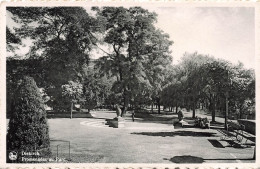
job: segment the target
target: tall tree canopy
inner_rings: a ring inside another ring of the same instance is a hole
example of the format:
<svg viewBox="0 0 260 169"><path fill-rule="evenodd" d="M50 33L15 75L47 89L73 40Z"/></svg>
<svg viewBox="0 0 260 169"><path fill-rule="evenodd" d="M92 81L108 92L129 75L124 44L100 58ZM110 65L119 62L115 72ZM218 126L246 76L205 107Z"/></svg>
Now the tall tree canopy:
<svg viewBox="0 0 260 169"><path fill-rule="evenodd" d="M140 7L132 7L128 9L123 7L104 7L102 8L95 8L97 15L103 17L106 22L105 27L106 29L104 37L104 42L112 46L113 52L100 58L100 64L103 68L104 71L117 77L117 81L113 84L113 91L120 94L123 102L123 111L122 115L124 115L130 101L130 99L134 102L136 101L136 97L140 97L140 92L142 96L147 95L147 92L151 92L156 79L158 80L165 64L169 64L171 60L169 46L173 43L168 40L169 36L161 31L155 28L154 24L156 20L157 15ZM153 75L153 77L149 77L148 72L153 69L159 73Z"/></svg>
<svg viewBox="0 0 260 169"><path fill-rule="evenodd" d="M7 50L14 51L13 44L21 44L23 38L30 38L33 42L30 52L20 60L8 60L7 66L8 100L12 100L14 88L17 81L23 75L29 75L33 77L39 86L43 88L49 99L48 104L55 109L66 109L66 95L64 95L64 86L73 82L82 85L81 99L85 100L84 105L89 109L106 104L120 104L124 115L130 104L135 106L145 104L157 104L159 114L161 103L166 107L185 107L193 110L192 117L195 117L196 108L200 106L205 107L212 112L212 120L215 121L216 111L224 111L225 105L225 99L229 99L230 110L239 110L245 112L252 112L255 104L255 79L254 71L245 69L242 64L234 65L227 61L195 53L185 53L179 65L171 65L172 61L171 52L168 48L174 43L169 40L169 35L155 27L158 14L139 7L92 7L92 15L89 15L84 8L76 7L8 7L7 10L12 13L13 18L21 27L13 29L7 28ZM96 61L88 59L93 50L101 50L105 54Z"/></svg>
<svg viewBox="0 0 260 169"><path fill-rule="evenodd" d="M88 14L85 9L78 7L8 7L7 10L13 14L13 19L21 25L20 27L15 29L17 34L22 38L28 37L33 40L33 44L26 58L33 58L34 60L38 60L36 65L33 65L29 74L35 78L39 86L45 88L46 92L51 98L52 102L48 102L54 107L59 105L61 99L62 101L62 91L61 86L68 83L68 81L82 81L83 66L88 63L89 57L89 53L93 47L97 40L92 33L97 32L100 30L99 22ZM28 71L23 73L28 75Z"/></svg>
<svg viewBox="0 0 260 169"><path fill-rule="evenodd" d="M229 109L229 113L239 110L241 119L242 114L250 114L246 112L254 113L255 95L255 78L254 71L250 69L245 69L241 63L235 65L227 61L199 54L197 52L190 54L186 53L179 64L174 67L172 73L173 78L163 90L161 94L164 106L176 106L176 108L180 106L193 110L192 117L195 117L195 110L201 105L212 113L212 121L215 121L216 111L221 111L222 113L226 111L226 99L228 99Z"/></svg>

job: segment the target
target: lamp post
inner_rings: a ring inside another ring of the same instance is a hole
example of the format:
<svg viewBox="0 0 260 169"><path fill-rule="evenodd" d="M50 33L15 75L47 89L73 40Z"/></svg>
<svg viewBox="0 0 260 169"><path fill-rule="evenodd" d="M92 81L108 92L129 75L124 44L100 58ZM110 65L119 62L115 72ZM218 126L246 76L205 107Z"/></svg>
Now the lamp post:
<svg viewBox="0 0 260 169"><path fill-rule="evenodd" d="M229 70L227 70L227 80L226 84L227 83L226 87L225 96L225 105L226 109L225 114L225 130L228 130L228 122L227 124L228 119L228 115L229 105L228 106L229 100L229 91L228 91L231 84L232 86L232 80L229 80Z"/></svg>

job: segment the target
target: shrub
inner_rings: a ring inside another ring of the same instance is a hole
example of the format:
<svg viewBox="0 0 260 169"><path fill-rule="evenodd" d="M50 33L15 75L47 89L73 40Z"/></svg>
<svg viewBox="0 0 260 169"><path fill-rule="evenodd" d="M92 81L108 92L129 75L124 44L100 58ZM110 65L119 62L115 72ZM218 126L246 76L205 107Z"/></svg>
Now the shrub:
<svg viewBox="0 0 260 169"><path fill-rule="evenodd" d="M25 76L21 80L15 93L15 97L11 107L12 112L9 123L7 137L7 155L8 157L8 152L12 151L16 151L18 154L18 158L17 162L21 162L22 155L21 154L22 151L27 152L33 152L38 151L41 157L45 156L46 157L50 155L50 147L49 132L46 115L46 112L44 108L44 104L38 88L33 78ZM10 158L7 158L8 163Z"/></svg>

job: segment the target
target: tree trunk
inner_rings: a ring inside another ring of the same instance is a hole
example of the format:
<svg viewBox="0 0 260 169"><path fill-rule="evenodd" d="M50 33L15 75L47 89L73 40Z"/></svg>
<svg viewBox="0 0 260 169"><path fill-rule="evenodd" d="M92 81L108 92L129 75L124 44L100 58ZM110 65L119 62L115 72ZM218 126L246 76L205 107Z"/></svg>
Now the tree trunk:
<svg viewBox="0 0 260 169"><path fill-rule="evenodd" d="M157 99L158 109L158 114L162 113L160 111L160 98Z"/></svg>
<svg viewBox="0 0 260 169"><path fill-rule="evenodd" d="M127 94L126 92L126 89L124 89L124 103L121 115L121 117L124 117L128 108L128 102L129 104Z"/></svg>
<svg viewBox="0 0 260 169"><path fill-rule="evenodd" d="M162 113L160 111L160 102L158 102L158 114Z"/></svg>
<svg viewBox="0 0 260 169"><path fill-rule="evenodd" d="M196 107L195 102L195 98L193 98L193 111L192 118L195 118L195 107L196 109L195 105Z"/></svg>
<svg viewBox="0 0 260 169"><path fill-rule="evenodd" d="M128 108L128 105L124 104L123 108L122 109L121 117L124 117Z"/></svg>
<svg viewBox="0 0 260 169"><path fill-rule="evenodd" d="M72 120L72 116L73 106L73 102L71 102L71 110L70 114L71 112L71 117L70 117Z"/></svg>
<svg viewBox="0 0 260 169"><path fill-rule="evenodd" d="M207 109L210 111L212 111L212 96L210 96L209 101L207 103Z"/></svg>
<svg viewBox="0 0 260 169"><path fill-rule="evenodd" d="M153 108L154 104L153 101L151 107L152 105L151 109L152 114L153 112Z"/></svg>
<svg viewBox="0 0 260 169"><path fill-rule="evenodd" d="M225 118L225 129L228 130L228 126L227 122L228 118L228 93L226 93L226 96L225 101L226 105Z"/></svg>
<svg viewBox="0 0 260 169"><path fill-rule="evenodd" d="M242 104L239 108L239 118L242 119Z"/></svg>
<svg viewBox="0 0 260 169"><path fill-rule="evenodd" d="M178 107L176 103L176 110L175 112L177 115L178 111Z"/></svg>
<svg viewBox="0 0 260 169"><path fill-rule="evenodd" d="M215 122L215 98L213 96L212 101L212 122Z"/></svg>

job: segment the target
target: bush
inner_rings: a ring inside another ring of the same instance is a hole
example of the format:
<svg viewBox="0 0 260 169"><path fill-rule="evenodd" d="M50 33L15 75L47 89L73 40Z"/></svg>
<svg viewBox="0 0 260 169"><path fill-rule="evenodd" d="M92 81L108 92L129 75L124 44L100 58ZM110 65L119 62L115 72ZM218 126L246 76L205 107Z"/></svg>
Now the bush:
<svg viewBox="0 0 260 169"><path fill-rule="evenodd" d="M9 151L14 151L18 153L18 158L16 162L21 162L22 152L33 152L37 151L40 153L40 157L46 157L50 155L50 145L49 132L46 115L46 112L44 108L44 104L40 94L40 92L33 78L25 76L20 82L21 82L15 92L15 97L11 107L12 112L9 123L7 137L7 156ZM8 163L10 158L7 158Z"/></svg>

